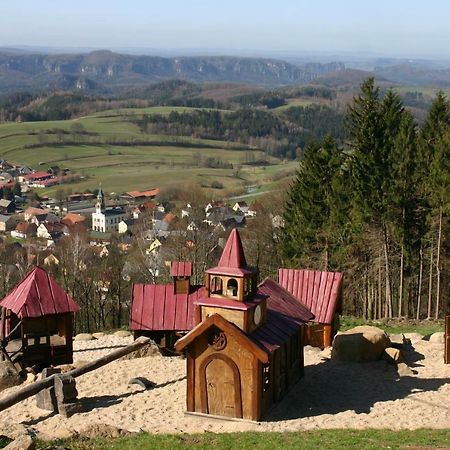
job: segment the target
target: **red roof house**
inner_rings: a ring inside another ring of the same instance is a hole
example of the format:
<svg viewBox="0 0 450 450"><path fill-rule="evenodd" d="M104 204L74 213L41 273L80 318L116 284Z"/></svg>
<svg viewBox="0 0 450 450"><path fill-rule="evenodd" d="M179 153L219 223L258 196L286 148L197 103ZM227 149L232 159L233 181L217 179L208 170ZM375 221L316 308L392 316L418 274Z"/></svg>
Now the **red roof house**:
<svg viewBox="0 0 450 450"><path fill-rule="evenodd" d="M278 278L279 284L292 294L295 298L310 309L315 316L314 322L319 325L308 329L309 332L310 344L321 347L331 346L331 342L334 335L338 329L338 316L342 308L342 286L343 274L339 272L329 272L295 269L280 268L278 272Z"/></svg>

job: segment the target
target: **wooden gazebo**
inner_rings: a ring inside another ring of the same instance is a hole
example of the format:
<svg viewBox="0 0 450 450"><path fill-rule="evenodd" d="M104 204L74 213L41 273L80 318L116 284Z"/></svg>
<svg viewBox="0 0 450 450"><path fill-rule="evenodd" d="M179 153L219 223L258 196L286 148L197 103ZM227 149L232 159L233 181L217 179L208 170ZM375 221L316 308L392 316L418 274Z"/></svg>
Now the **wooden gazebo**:
<svg viewBox="0 0 450 450"><path fill-rule="evenodd" d="M72 363L73 359L73 347L72 343L73 325L73 313L79 311L79 306L45 270L39 267L35 267L0 303L1 310L0 335L0 356L24 367L36 365L42 367L61 364Z"/></svg>

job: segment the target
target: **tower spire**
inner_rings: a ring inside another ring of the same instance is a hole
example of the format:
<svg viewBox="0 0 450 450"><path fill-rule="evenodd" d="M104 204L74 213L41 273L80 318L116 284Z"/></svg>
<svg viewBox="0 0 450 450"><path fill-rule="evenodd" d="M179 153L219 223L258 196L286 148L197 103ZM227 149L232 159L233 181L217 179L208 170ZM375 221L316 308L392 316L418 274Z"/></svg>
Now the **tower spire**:
<svg viewBox="0 0 450 450"><path fill-rule="evenodd" d="M96 210L97 213L104 213L106 209L104 195L102 189L101 184L100 182L98 193L97 195Z"/></svg>

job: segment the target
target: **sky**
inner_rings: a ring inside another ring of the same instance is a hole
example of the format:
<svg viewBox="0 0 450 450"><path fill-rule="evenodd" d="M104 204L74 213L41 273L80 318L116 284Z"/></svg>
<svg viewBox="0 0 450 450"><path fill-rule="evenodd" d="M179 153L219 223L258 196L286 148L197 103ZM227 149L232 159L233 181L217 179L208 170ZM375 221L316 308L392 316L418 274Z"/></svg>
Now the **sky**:
<svg viewBox="0 0 450 450"><path fill-rule="evenodd" d="M95 48L115 49L122 48L244 50L262 53L284 52L289 53L342 52L370 54L399 57L429 57L446 59L450 57L450 2L445 0L378 0L369 2L362 0L225 0L219 2L211 0L75 0L0 0L0 46L29 46Z"/></svg>

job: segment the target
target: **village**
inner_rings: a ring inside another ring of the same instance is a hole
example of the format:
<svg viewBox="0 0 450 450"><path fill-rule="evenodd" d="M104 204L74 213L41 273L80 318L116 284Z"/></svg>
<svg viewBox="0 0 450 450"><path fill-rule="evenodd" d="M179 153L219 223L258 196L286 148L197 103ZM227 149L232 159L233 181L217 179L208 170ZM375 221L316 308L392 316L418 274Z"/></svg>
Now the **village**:
<svg viewBox="0 0 450 450"><path fill-rule="evenodd" d="M28 167L19 167L1 160L0 188L5 198L0 199L0 237L3 247L25 252L30 263L37 263L46 266L60 263L57 254L58 245L71 236L82 235L98 256L103 257L108 256L112 238L119 251L126 254L136 242L151 262L152 268L152 277L157 278L170 261L170 250L165 251L165 242L172 235L185 233L188 242L188 234L205 227L216 237L218 246L224 241L219 238L234 228L243 228L256 216L259 205L256 201L250 206L244 201L229 202L221 200L198 205L183 203L176 199L160 201L160 189L155 187L144 191L136 190L110 196L103 192L101 185L95 193L73 193L58 199L38 195L40 188L47 187L53 183L61 184L60 168L54 167L47 172L35 171ZM280 216L273 216L273 225L277 228L282 221ZM76 175L62 175L62 177L73 177Z"/></svg>

